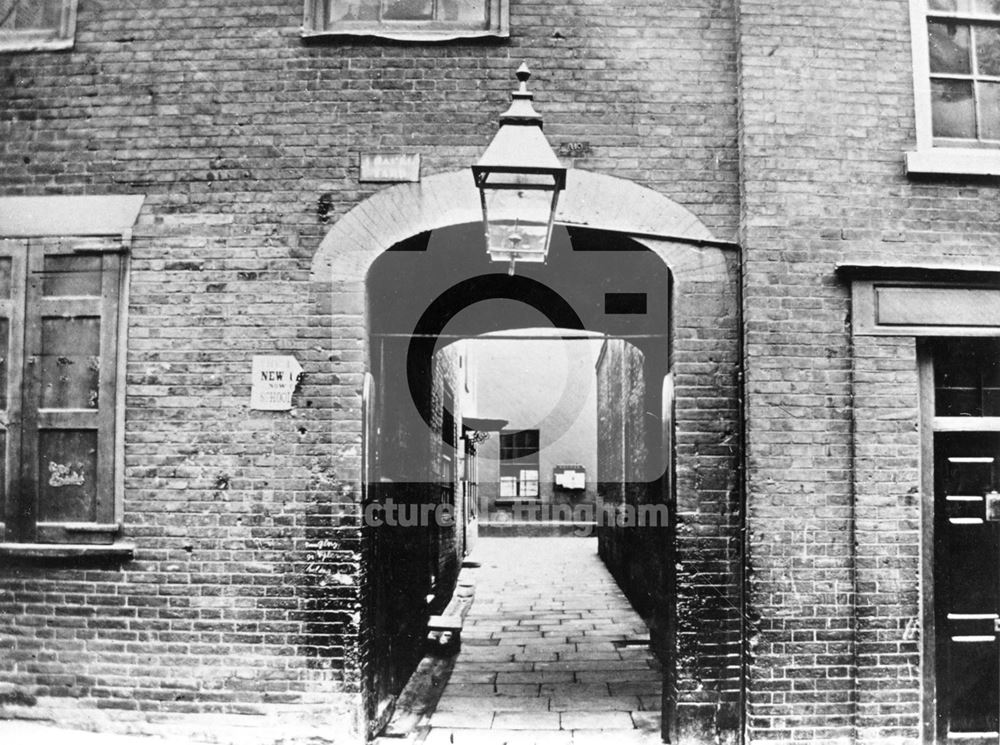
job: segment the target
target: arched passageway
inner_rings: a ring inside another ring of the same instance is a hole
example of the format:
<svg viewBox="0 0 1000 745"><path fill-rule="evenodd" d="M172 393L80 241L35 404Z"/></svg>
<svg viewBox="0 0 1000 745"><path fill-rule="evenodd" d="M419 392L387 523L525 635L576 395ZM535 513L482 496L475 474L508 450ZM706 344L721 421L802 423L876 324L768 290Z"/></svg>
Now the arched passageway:
<svg viewBox="0 0 1000 745"><path fill-rule="evenodd" d="M361 374L369 376L362 420L368 424L359 462L367 502L434 506L459 500L463 452L454 359L436 362L434 351L445 333L456 339L539 325L603 335L617 418L612 425L623 445L615 479L598 475L610 500L667 504L671 511L671 526L647 531L630 526L601 528L602 555L633 604L649 618L654 647L665 663L665 720L672 729L729 732L738 728L739 670L732 663L740 651L738 497L733 438L738 426L736 383L738 352L735 264L691 214L653 192L617 179L572 171L547 264L519 267L515 277L499 274L484 252L475 191L467 173L444 174L379 193L341 219L324 242L313 268L331 294L335 313L363 319L368 332ZM465 549L457 531L434 524L411 527L364 526L366 589L360 631L368 643L361 649L371 718L375 723L420 657L426 616L446 603ZM697 718L711 705L711 722Z"/></svg>

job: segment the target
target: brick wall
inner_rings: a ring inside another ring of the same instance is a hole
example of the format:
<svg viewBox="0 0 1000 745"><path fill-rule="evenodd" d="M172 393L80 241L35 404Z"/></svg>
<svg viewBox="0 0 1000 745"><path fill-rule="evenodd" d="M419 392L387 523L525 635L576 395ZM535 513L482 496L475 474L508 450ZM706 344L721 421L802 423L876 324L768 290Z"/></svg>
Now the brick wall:
<svg viewBox="0 0 1000 745"><path fill-rule="evenodd" d="M999 227L994 217L998 187L993 182L947 178L906 178L903 153L916 148L908 2L825 4L813 1L782 4L780 17L771 3L744 0L739 4L741 151L747 389L750 606L760 619L750 662L749 734L753 740L814 741L915 741L919 712L915 617L918 587L914 493L918 452L913 340L851 340L849 288L835 276L835 264L868 261L937 264L995 263Z"/></svg>
<svg viewBox="0 0 1000 745"><path fill-rule="evenodd" d="M676 638L679 734L695 742L716 739L731 743L739 737L741 722L741 654L743 533L739 468L740 455L739 324L738 260L734 251L715 256L719 265L714 272L698 272L678 261L673 274L671 372L673 437L674 481L671 487L676 503L674 522L676 553L672 561L658 562L660 567L676 567L676 577L667 572L659 580L677 594Z"/></svg>
<svg viewBox="0 0 1000 745"><path fill-rule="evenodd" d="M463 167L477 159L507 102L514 68L525 58L537 72L533 85L552 142L589 141L592 153L574 165L637 180L688 207L722 238L735 234L737 222L734 20L729 0L702 0L683 4L512 3L510 42L405 46L364 40L304 44L298 36L302 3L292 1L241 8L221 2L80 5L75 48L71 52L11 54L0 57L0 190L5 194L143 193L148 196L133 245L127 378L125 536L137 543L136 561L123 567L15 567L2 571L3 679L103 706L159 711L253 711L275 703L336 702L347 719L357 716L360 663L372 644L358 635L367 582L359 520L361 459L360 392L367 353L363 286L308 282L310 260L328 225L379 187L357 182L359 152L393 150L422 154L425 174ZM289 414L248 410L250 356L271 353L294 354L307 371ZM331 194L332 213L316 215L322 194Z"/></svg>
<svg viewBox="0 0 1000 745"><path fill-rule="evenodd" d="M854 337L855 474L856 607L857 627L857 739L874 743L890 739L915 741L920 737L920 702L922 681L920 673L920 589L914 578L920 576L921 536L920 429L913 424L920 420L915 340L911 338Z"/></svg>

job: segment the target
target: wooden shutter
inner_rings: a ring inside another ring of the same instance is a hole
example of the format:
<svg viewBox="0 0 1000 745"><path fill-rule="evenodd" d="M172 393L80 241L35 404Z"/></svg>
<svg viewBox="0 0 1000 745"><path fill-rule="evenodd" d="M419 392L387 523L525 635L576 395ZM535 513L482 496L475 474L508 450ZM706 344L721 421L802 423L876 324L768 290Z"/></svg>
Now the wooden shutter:
<svg viewBox="0 0 1000 745"><path fill-rule="evenodd" d="M116 531L114 479L119 281L122 256L112 253L80 253L55 242L34 245L29 252L26 288L20 482L23 501L35 515L35 540L42 542L110 543Z"/></svg>
<svg viewBox="0 0 1000 745"><path fill-rule="evenodd" d="M18 486L21 425L21 393L23 360L24 296L27 254L27 242L23 240L0 240L0 470L0 501L4 506L4 522L0 534L3 540L18 539L31 533L34 520L33 512L20 503Z"/></svg>

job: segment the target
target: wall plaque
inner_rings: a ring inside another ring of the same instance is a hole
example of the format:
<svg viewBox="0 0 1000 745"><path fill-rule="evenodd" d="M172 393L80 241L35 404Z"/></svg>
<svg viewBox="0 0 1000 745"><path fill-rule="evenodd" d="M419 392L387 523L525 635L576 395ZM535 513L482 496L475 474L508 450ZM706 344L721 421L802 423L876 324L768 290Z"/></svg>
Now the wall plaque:
<svg viewBox="0 0 1000 745"><path fill-rule="evenodd" d="M252 382L250 408L257 410L269 410L276 411L292 409L292 396L303 369L294 356L254 356L252 362Z"/></svg>
<svg viewBox="0 0 1000 745"><path fill-rule="evenodd" d="M420 178L420 154L395 154L361 153L360 158L360 171L359 182L418 182Z"/></svg>

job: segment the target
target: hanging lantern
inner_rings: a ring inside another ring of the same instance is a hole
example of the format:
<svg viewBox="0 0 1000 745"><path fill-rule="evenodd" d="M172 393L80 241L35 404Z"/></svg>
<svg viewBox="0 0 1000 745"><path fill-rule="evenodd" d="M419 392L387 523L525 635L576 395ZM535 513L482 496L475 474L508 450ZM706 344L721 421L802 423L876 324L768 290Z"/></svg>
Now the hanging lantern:
<svg viewBox="0 0 1000 745"><path fill-rule="evenodd" d="M520 89L513 93L511 106L500 118L500 128L477 164L472 167L476 185L480 192L487 249L491 260L508 264L509 273L513 275L516 262L544 262L547 256L559 194L565 188L566 172L542 132L542 118L534 109L532 103L533 95L526 89L531 73L523 63L516 73Z"/></svg>

